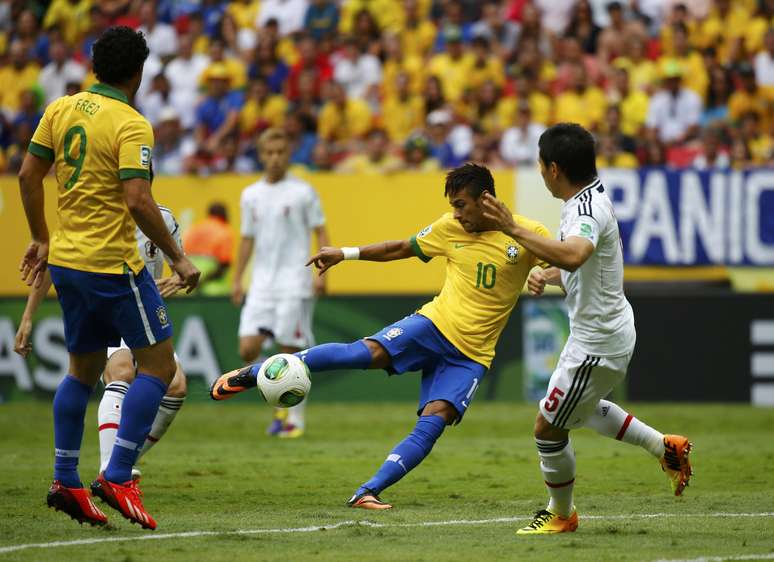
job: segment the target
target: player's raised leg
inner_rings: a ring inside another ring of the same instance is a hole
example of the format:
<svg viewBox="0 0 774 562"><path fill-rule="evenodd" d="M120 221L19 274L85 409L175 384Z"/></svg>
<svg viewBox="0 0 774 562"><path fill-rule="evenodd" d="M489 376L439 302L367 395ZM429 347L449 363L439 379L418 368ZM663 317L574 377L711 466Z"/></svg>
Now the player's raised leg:
<svg viewBox="0 0 774 562"><path fill-rule="evenodd" d="M597 431L601 435L619 440L642 448L658 459L663 470L667 475L675 495L679 496L688 485L692 474L692 469L689 458L692 447L692 443L686 437L679 435L665 435L636 418L616 404L606 400L600 400L592 415L586 421L585 426Z"/></svg>
<svg viewBox="0 0 774 562"><path fill-rule="evenodd" d="M59 511L63 511L79 522L85 522L95 525L104 525L107 521L106 516L95 506L87 489L83 488L78 471L78 464L84 428L84 420L89 398L105 362L105 350L102 349L87 353L70 353L70 361L69 374L64 377L56 391L53 404L54 436L55 452L54 479L47 496L47 505Z"/></svg>

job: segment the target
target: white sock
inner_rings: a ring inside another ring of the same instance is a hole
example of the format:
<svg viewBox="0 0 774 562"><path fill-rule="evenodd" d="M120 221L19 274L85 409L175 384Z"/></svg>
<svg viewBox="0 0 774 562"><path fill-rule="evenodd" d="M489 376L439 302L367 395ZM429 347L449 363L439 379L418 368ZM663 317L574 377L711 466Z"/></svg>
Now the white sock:
<svg viewBox="0 0 774 562"><path fill-rule="evenodd" d="M308 398L299 404L287 409L287 423L299 428L303 430L305 427L305 409Z"/></svg>
<svg viewBox="0 0 774 562"><path fill-rule="evenodd" d="M117 433L121 415L121 407L126 393L130 384L122 381L116 381L106 385L104 393L98 408L98 425L100 456L100 472L104 472L108 465Z"/></svg>
<svg viewBox="0 0 774 562"><path fill-rule="evenodd" d="M167 431L172 422L185 401L185 397L176 397L164 396L161 402L155 418L152 424L151 429L141 450L138 456L138 460L153 447L154 444L160 440Z"/></svg>
<svg viewBox="0 0 774 562"><path fill-rule="evenodd" d="M614 403L606 400L600 400L593 415L587 421L585 426L595 430L602 435L624 441L624 442L641 447L659 459L664 453L663 434L637 419Z"/></svg>
<svg viewBox="0 0 774 562"><path fill-rule="evenodd" d="M574 449L568 439L564 441L549 441L536 439L541 469L550 497L548 508L551 512L567 518L573 511L573 493L576 470L576 465Z"/></svg>

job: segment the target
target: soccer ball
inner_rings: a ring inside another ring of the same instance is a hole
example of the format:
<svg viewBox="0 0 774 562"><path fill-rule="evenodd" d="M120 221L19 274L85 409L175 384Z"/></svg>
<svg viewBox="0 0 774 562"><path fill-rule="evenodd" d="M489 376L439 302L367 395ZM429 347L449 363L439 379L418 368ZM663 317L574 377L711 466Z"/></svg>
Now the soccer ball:
<svg viewBox="0 0 774 562"><path fill-rule="evenodd" d="M270 406L285 408L295 406L304 400L311 387L311 381L309 369L303 361L294 355L290 354L278 354L272 356L265 361L260 368L257 377L257 388L264 399Z"/></svg>

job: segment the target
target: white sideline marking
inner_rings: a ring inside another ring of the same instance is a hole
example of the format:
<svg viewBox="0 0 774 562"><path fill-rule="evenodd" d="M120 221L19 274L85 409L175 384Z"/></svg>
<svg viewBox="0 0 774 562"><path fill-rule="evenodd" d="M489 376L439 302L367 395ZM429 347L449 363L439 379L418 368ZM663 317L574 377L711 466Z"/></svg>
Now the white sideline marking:
<svg viewBox="0 0 774 562"><path fill-rule="evenodd" d="M296 533L304 533L333 530L345 527L396 528L405 528L468 525L482 525L502 523L510 523L529 520L529 518L521 516L473 520L468 519L432 521L409 523L380 523L368 520L347 520L327 525L286 528L247 529L228 531L195 531L160 534L152 534L82 539L77 540L22 544L0 547L0 554L20 551L32 548L50 548L130 541L160 540L178 538L191 538L211 536L227 536ZM727 518L774 517L774 512L740 513L717 512L705 514L662 513L606 515L584 515L581 520L621 520L671 518L693 518L702 517ZM692 562L732 560L744 560L749 558L719 557L721 558L699 558ZM757 555L770 559L774 558L774 552L770 555Z"/></svg>
<svg viewBox="0 0 774 562"><path fill-rule="evenodd" d="M764 553L760 554L739 555L723 556L712 556L689 559L682 559L660 560L655 562L723 562L731 560L735 561L738 560L767 560L774 559L774 553Z"/></svg>

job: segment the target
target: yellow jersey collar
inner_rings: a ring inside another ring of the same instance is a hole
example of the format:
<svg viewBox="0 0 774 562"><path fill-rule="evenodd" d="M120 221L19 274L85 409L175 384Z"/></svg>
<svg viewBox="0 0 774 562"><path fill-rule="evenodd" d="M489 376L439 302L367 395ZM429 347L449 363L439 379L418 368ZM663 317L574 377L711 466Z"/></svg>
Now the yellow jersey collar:
<svg viewBox="0 0 774 562"><path fill-rule="evenodd" d="M88 91L118 100L128 104L129 102L128 98L124 92L112 86L102 83L96 83L89 88Z"/></svg>

